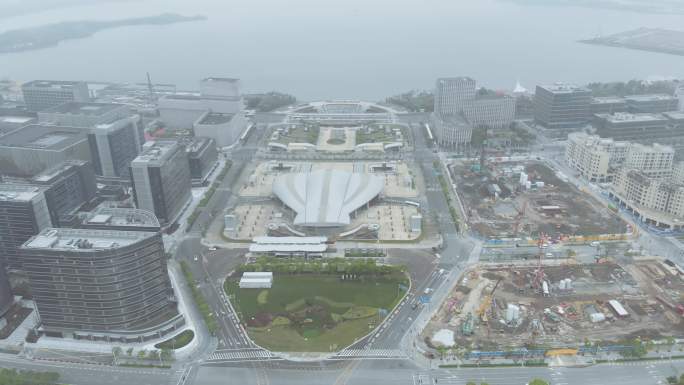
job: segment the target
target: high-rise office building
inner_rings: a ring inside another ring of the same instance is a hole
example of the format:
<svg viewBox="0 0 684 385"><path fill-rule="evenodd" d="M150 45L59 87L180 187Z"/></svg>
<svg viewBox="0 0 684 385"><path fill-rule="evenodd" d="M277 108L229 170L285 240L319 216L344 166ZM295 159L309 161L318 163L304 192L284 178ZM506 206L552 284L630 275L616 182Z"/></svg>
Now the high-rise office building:
<svg viewBox="0 0 684 385"><path fill-rule="evenodd" d="M534 102L535 106L535 122L549 129L568 129L579 128L589 123L592 99L591 91L588 89L568 84L556 83L558 84L537 86L536 89Z"/></svg>
<svg viewBox="0 0 684 385"><path fill-rule="evenodd" d="M450 78L437 78L434 97L434 112L441 115L461 115L467 107L469 102L475 99L476 93L476 81L468 77L454 77Z"/></svg>
<svg viewBox="0 0 684 385"><path fill-rule="evenodd" d="M191 200L191 179L189 165L185 148L176 141L154 141L146 143L141 154L131 162L131 176L135 201L138 208L153 212L162 224L172 224L181 213L183 209Z"/></svg>
<svg viewBox="0 0 684 385"><path fill-rule="evenodd" d="M92 162L97 175L106 178L123 178L128 179L130 162L139 154L143 140L141 116L131 113L130 109L125 105L109 103L88 103L70 102L49 109L38 114L41 123L84 128L87 130L88 141L92 157Z"/></svg>
<svg viewBox="0 0 684 385"><path fill-rule="evenodd" d="M676 111L678 108L678 99L674 96L666 94L646 94L644 95L635 95L625 96L625 99L629 112L634 113L659 113L671 111Z"/></svg>
<svg viewBox="0 0 684 385"><path fill-rule="evenodd" d="M467 146L470 142L473 127L480 127L485 126L493 129L508 128L514 120L516 107L516 100L512 97L495 93L484 89L478 90L476 86L476 81L469 77L437 78L435 90L434 113L431 119L434 133L440 145L451 146L457 149Z"/></svg>
<svg viewBox="0 0 684 385"><path fill-rule="evenodd" d="M196 137L205 137L213 139L218 147L224 147L229 146L237 141L240 136L247 126L248 122L243 112L229 114L223 113L205 112L193 125L193 132Z"/></svg>
<svg viewBox="0 0 684 385"><path fill-rule="evenodd" d="M213 139L204 137L188 137L183 139L181 144L184 146L187 154L192 182L193 186L202 186L207 180L209 176L218 164L218 153L216 143Z"/></svg>
<svg viewBox="0 0 684 385"><path fill-rule="evenodd" d="M227 115L234 119L234 124L241 123L244 119L243 113L244 105L240 89L241 85L239 79L214 77L210 77L200 81L200 94L175 94L162 96L158 101L158 109L161 121L165 122L167 129L178 130L187 130L192 129L194 124L208 112ZM219 138L212 136L220 146L225 146ZM243 126L237 131L241 132L246 126L246 120ZM202 133L200 136L209 136Z"/></svg>
<svg viewBox="0 0 684 385"><path fill-rule="evenodd" d="M593 125L596 129L597 134L602 137L618 140L636 141L644 143L653 143L663 140L667 141L672 138L684 136L684 127L674 127L669 119L662 114L642 113L638 114L624 113L617 113L613 114L594 114Z"/></svg>
<svg viewBox="0 0 684 385"><path fill-rule="evenodd" d="M28 109L35 112L42 111L65 103L74 101L81 102L87 102L90 98L87 83L80 81L63 81L41 80L36 80L22 84L22 91L24 99Z"/></svg>
<svg viewBox="0 0 684 385"><path fill-rule="evenodd" d="M130 342L157 338L181 325L183 321L177 310L177 305L168 274L161 232L48 228L26 241L19 249L40 318L40 331L50 336L54 336Z"/></svg>
<svg viewBox="0 0 684 385"><path fill-rule="evenodd" d="M207 108L213 112L220 113L228 113L233 114L243 110L243 101L241 93L241 83L239 79L231 78L213 77L209 77L201 80L200 85L200 96L203 100Z"/></svg>
<svg viewBox="0 0 684 385"><path fill-rule="evenodd" d="M45 186L46 188L44 192L52 219L53 226L58 226L60 227L69 226L73 221L75 213L86 203L91 201L96 197L97 189L95 175L92 166L89 162L77 160L72 160L60 164L34 176L30 181L33 184Z"/></svg>
<svg viewBox="0 0 684 385"><path fill-rule="evenodd" d="M0 265L0 317L4 316L10 308L14 302L14 298L11 287L5 268L1 262Z"/></svg>
<svg viewBox="0 0 684 385"><path fill-rule="evenodd" d="M45 170L68 160L78 160L91 161L91 153L85 129L76 127L68 127L31 124L0 137L0 173L8 175L23 177L30 177Z"/></svg>
<svg viewBox="0 0 684 385"><path fill-rule="evenodd" d="M18 247L31 237L37 234L42 230L52 226L51 215L45 195L46 187L29 185L9 184L0 184L0 261L10 270L22 270L22 263L17 251Z"/></svg>

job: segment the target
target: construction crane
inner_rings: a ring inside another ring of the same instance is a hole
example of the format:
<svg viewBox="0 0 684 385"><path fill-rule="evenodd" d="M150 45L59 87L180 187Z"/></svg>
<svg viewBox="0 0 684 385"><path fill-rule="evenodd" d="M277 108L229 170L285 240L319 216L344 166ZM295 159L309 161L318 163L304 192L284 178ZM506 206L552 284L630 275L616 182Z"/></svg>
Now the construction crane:
<svg viewBox="0 0 684 385"><path fill-rule="evenodd" d="M547 242L548 238L546 234L540 232L538 243L539 253L538 264L533 281L533 288L538 289L542 286L544 279L543 263L542 263L544 255L544 244Z"/></svg>
<svg viewBox="0 0 684 385"><path fill-rule="evenodd" d="M516 217L516 219L514 225L514 229L513 233L514 237L518 235L520 223L526 212L526 210L528 202L529 201L525 200L520 211Z"/></svg>
<svg viewBox="0 0 684 385"><path fill-rule="evenodd" d="M477 312L480 318L483 323L488 323L487 311L490 307L492 303L493 296L502 279L501 277L496 283L494 287L490 293L484 298Z"/></svg>
<svg viewBox="0 0 684 385"><path fill-rule="evenodd" d="M148 72L146 73L147 79L147 83L149 95L150 104L155 102L155 95L153 85L151 81L150 73Z"/></svg>
<svg viewBox="0 0 684 385"><path fill-rule="evenodd" d="M487 143L488 127L486 124L484 127L483 125L484 133L484 138L482 144L480 156L480 172L483 173L486 166L486 149Z"/></svg>

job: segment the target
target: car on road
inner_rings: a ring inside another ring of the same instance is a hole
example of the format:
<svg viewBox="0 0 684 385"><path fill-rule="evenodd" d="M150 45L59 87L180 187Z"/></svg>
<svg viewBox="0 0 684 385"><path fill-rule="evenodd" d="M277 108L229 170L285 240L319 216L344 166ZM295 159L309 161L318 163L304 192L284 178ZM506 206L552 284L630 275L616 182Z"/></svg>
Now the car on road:
<svg viewBox="0 0 684 385"><path fill-rule="evenodd" d="M193 258L194 261L198 261L198 257L196 254Z"/></svg>

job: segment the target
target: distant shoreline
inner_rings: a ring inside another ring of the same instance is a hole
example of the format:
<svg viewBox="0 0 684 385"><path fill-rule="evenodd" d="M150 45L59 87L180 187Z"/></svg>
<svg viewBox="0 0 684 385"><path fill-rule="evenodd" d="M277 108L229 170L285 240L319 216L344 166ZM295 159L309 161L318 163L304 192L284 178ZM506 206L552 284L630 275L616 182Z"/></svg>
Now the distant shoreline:
<svg viewBox="0 0 684 385"><path fill-rule="evenodd" d="M154 16L106 21L75 21L50 24L31 28L10 30L0 34L0 54L23 52L56 46L62 41L87 38L102 30L128 26L153 25L164 25L201 20L206 20L206 16L186 16L170 13L166 13Z"/></svg>
<svg viewBox="0 0 684 385"><path fill-rule="evenodd" d="M637 29L610 35L589 39L579 40L580 43L622 48L661 53L680 56L684 56L684 32L678 31L655 28L641 28Z"/></svg>

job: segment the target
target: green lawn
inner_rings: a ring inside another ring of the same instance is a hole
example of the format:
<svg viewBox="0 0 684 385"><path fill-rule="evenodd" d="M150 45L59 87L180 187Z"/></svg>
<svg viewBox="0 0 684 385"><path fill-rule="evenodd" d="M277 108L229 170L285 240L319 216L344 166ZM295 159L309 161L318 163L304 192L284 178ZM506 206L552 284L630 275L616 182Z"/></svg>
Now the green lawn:
<svg viewBox="0 0 684 385"><path fill-rule="evenodd" d="M397 141L392 133L386 133L384 129L380 129L378 125L374 125L372 134L367 133L365 129L361 128L356 130L356 144L371 143L375 143L380 142L384 143ZM406 139L406 127L401 125L391 124L385 124L383 127L389 126L390 130L394 128L398 128L401 129L404 136Z"/></svg>
<svg viewBox="0 0 684 385"><path fill-rule="evenodd" d="M289 135L281 135L278 141L283 144L296 143L305 143L316 144L318 140L319 132L319 127L310 127L306 130L302 125L297 127L289 130Z"/></svg>
<svg viewBox="0 0 684 385"><path fill-rule="evenodd" d="M365 276L362 280L342 281L339 275L302 274L298 275L275 275L272 289L238 289L238 279L228 279L225 284L225 288L231 299L243 322L248 325L247 330L257 344L276 351L318 351L325 352L342 348L367 333L382 320L383 312L391 310L403 296L405 292L399 289L399 283L407 285L407 278L401 272L379 277Z"/></svg>
<svg viewBox="0 0 684 385"><path fill-rule="evenodd" d="M189 344L193 340L194 336L194 332L191 330L186 330L171 339L162 342L155 345L155 348L160 349L178 349L183 347Z"/></svg>

